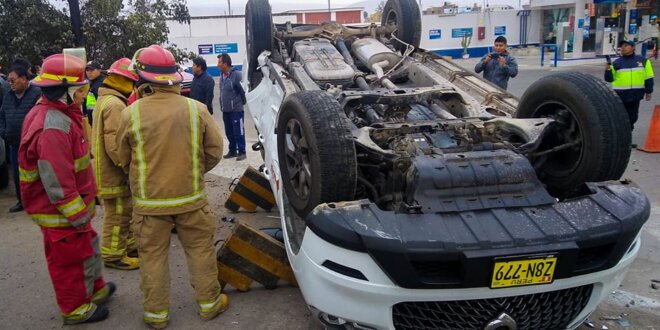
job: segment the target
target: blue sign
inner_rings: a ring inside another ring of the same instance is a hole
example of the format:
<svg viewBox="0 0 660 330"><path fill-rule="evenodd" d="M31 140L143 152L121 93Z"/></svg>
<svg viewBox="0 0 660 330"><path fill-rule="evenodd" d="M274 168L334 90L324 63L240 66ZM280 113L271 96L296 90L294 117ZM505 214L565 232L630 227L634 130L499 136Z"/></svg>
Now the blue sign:
<svg viewBox="0 0 660 330"><path fill-rule="evenodd" d="M226 44L214 44L214 51L216 54L220 54L227 53L225 54L234 53L238 53L238 44L236 43L228 43Z"/></svg>
<svg viewBox="0 0 660 330"><path fill-rule="evenodd" d="M622 3L625 1L623 0L594 0L593 3L596 4L616 3Z"/></svg>
<svg viewBox="0 0 660 330"><path fill-rule="evenodd" d="M461 38L465 36L472 36L473 34L473 28L456 28L452 29L452 38Z"/></svg>
<svg viewBox="0 0 660 330"><path fill-rule="evenodd" d="M430 30L429 31L429 39L432 40L437 39L441 39L441 29L432 29Z"/></svg>
<svg viewBox="0 0 660 330"><path fill-rule="evenodd" d="M494 35L497 36L502 36L506 35L506 26L495 26L494 29Z"/></svg>
<svg viewBox="0 0 660 330"><path fill-rule="evenodd" d="M213 54L213 45L211 44L201 44L199 45L198 46L198 54L201 55Z"/></svg>

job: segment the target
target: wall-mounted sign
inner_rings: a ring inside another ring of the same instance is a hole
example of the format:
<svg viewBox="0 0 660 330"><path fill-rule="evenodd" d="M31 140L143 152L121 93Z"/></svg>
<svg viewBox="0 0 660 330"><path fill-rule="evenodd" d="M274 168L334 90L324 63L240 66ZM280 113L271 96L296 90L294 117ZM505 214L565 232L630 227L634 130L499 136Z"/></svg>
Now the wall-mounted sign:
<svg viewBox="0 0 660 330"><path fill-rule="evenodd" d="M495 26L494 29L494 35L497 36L502 36L506 35L506 26Z"/></svg>
<svg viewBox="0 0 660 330"><path fill-rule="evenodd" d="M213 54L213 45L211 44L201 44L199 45L198 46L198 54L201 55Z"/></svg>
<svg viewBox="0 0 660 330"><path fill-rule="evenodd" d="M432 29L430 30L429 31L429 39L432 40L437 39L441 39L441 29Z"/></svg>
<svg viewBox="0 0 660 330"><path fill-rule="evenodd" d="M472 36L473 34L473 28L456 28L452 29L452 38L461 38L465 36Z"/></svg>
<svg viewBox="0 0 660 330"><path fill-rule="evenodd" d="M238 53L238 44L236 43L227 43L225 44L214 44L214 51L216 54L220 54L227 53L227 54L232 53Z"/></svg>

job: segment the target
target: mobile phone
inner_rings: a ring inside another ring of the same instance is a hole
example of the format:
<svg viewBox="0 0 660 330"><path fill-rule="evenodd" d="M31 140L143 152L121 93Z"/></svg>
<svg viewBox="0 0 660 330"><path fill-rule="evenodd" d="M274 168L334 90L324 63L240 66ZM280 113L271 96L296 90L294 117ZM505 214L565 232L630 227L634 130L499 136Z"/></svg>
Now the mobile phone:
<svg viewBox="0 0 660 330"><path fill-rule="evenodd" d="M491 55L490 53L491 59L497 59L499 58L499 54L495 53L491 53Z"/></svg>
<svg viewBox="0 0 660 330"><path fill-rule="evenodd" d="M611 57L609 55L605 55L605 57L607 64L611 65L612 64Z"/></svg>

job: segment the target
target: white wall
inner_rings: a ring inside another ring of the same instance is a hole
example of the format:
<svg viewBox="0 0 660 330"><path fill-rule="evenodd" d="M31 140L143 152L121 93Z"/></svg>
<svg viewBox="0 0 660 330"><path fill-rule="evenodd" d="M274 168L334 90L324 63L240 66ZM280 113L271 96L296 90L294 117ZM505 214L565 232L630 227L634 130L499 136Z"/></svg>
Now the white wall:
<svg viewBox="0 0 660 330"><path fill-rule="evenodd" d="M199 45L230 44L234 43L238 44L238 53L229 53L234 65L240 65L244 62L246 41L244 36L245 22L244 17L228 17L226 18L202 18L192 19L190 25L180 23L173 21L166 21L170 32L168 36L169 42L175 44L180 48L199 54L198 49ZM278 24L290 21L295 24L297 20L296 15L289 15L285 16L273 16L274 23ZM207 62L208 67L216 67L218 52L213 54L201 55Z"/></svg>
<svg viewBox="0 0 660 330"><path fill-rule="evenodd" d="M462 48L461 43L462 38L452 38L452 29L457 28L473 28L473 37L469 48L493 46L495 37L495 26L506 26L506 33L504 36L507 38L509 45L518 45L520 36L520 17L517 16L518 10L512 10L510 11L498 11L482 13L465 13L452 16L422 15L422 28L421 47L430 50L434 50L457 49ZM533 10L527 20L527 43L531 44L540 43L541 10ZM428 38L430 29L441 29L441 38L432 40ZM485 26L486 34L484 40L478 40L477 35L477 26Z"/></svg>
<svg viewBox="0 0 660 330"><path fill-rule="evenodd" d="M474 35L469 48L477 48L492 47L495 37L495 26L506 26L506 37L510 45L519 45L520 19L517 15L518 9L510 11L498 11L483 13L466 13L453 16L422 15L422 26L421 47L428 50L442 50L461 49L461 38L452 38L452 28L473 28ZM244 17L232 17L230 18L215 18L193 19L189 25L168 21L168 26L170 29L169 42L198 54L198 45L211 44L227 44L234 43L238 44L238 52L230 54L234 64L242 64L245 56ZM528 18L528 36L527 43L531 44L540 43L540 28L542 15L540 10L533 10ZM296 15L273 17L275 23L296 22ZM202 55L206 60L208 65L214 67L217 62L217 53ZM477 40L477 26L486 26L486 38L482 40ZM429 40L430 29L441 29L441 39Z"/></svg>

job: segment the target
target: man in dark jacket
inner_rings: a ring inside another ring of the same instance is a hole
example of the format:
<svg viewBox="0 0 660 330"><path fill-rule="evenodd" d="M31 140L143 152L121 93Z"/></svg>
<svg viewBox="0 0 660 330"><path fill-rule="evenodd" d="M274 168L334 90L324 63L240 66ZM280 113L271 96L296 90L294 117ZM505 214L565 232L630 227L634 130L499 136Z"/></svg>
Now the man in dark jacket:
<svg viewBox="0 0 660 330"><path fill-rule="evenodd" d="M39 88L31 85L28 77L29 73L25 67L21 65L15 65L10 68L8 76L8 82L10 87L3 96L0 111L0 135L7 143L9 147L9 155L13 173L13 177L18 203L9 209L10 213L23 211L23 209L20 192L20 186L18 164L18 151L20 143L22 125L27 114L40 97L41 93Z"/></svg>
<svg viewBox="0 0 660 330"><path fill-rule="evenodd" d="M205 104L209 112L213 115L213 103L215 80L207 72L207 66L206 61L202 58L199 57L194 59L192 69L194 76L189 97Z"/></svg>
<svg viewBox="0 0 660 330"><path fill-rule="evenodd" d="M245 96L245 92L241 84L242 77L241 72L233 68L231 57L227 54L218 55L218 66L222 74L220 82L220 102L226 135L229 142L229 152L222 158L234 158L238 161L246 159L244 124L244 111L243 106L246 102Z"/></svg>
<svg viewBox="0 0 660 330"><path fill-rule="evenodd" d="M629 116L631 128L634 128L634 123L637 121L640 102L643 98L650 102L653 91L654 83L653 79L654 75L650 61L642 56L635 55L635 42L631 40L622 40L619 44L622 56L618 58L611 64L607 64L604 76L605 81L611 82L613 88L621 99Z"/></svg>
<svg viewBox="0 0 660 330"><path fill-rule="evenodd" d="M92 113L96 104L99 94L98 90L102 85L105 78L105 75L102 74L102 68L101 64L95 61L89 61L86 66L85 73L90 85L90 88L86 99L84 111L88 118L90 126L92 123Z"/></svg>
<svg viewBox="0 0 660 330"><path fill-rule="evenodd" d="M509 78L515 77L518 73L518 67L516 59L507 52L507 40L504 36L499 36L495 39L494 46L494 52L486 55L482 58L480 62L476 64L475 69L476 73L484 72L484 78L494 84L505 90L507 89Z"/></svg>

